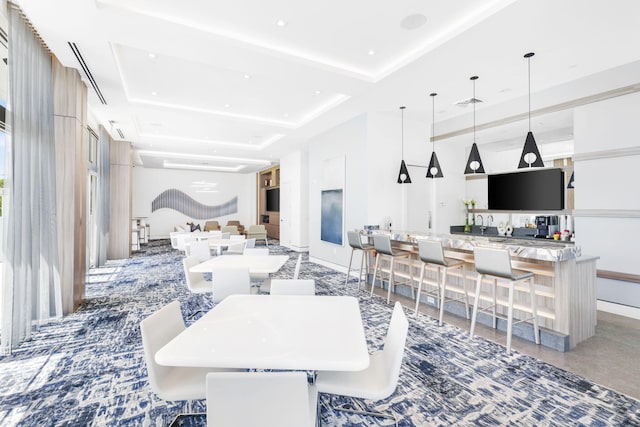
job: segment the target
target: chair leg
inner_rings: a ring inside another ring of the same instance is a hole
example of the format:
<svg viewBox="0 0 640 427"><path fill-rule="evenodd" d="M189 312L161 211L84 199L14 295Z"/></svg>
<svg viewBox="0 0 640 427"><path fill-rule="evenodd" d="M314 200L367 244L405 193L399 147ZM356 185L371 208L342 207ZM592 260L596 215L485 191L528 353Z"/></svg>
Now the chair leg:
<svg viewBox="0 0 640 427"><path fill-rule="evenodd" d="M393 284L394 292L396 291L395 286L394 268L395 260L392 256L391 259L391 263L389 277L388 293L387 300L387 304L389 304L390 300L391 290Z"/></svg>
<svg viewBox="0 0 640 427"><path fill-rule="evenodd" d="M479 302L480 290L483 276L482 274L478 274L475 293L473 313L471 321L470 333L471 339L474 336L474 332L477 316Z"/></svg>
<svg viewBox="0 0 640 427"><path fill-rule="evenodd" d="M375 266L374 270L374 274L371 286L371 292L370 297L372 297L373 296L376 279L378 270L380 257L381 257L379 253L378 255L377 253ZM382 283L382 278L381 281Z"/></svg>
<svg viewBox="0 0 640 427"><path fill-rule="evenodd" d="M414 299L416 298L414 282L413 270L414 264L413 266L413 261L410 257L409 260L409 267L410 283L412 291L412 295Z"/></svg>
<svg viewBox="0 0 640 427"><path fill-rule="evenodd" d="M531 303L534 331L534 336L536 344L540 344L540 339L538 319L537 310L537 304L534 286L533 278L529 278L529 284Z"/></svg>
<svg viewBox="0 0 640 427"><path fill-rule="evenodd" d="M420 277L418 286L418 290L416 296L416 302L414 314L417 314L419 306L420 300L421 291L424 277L425 266L426 266L423 262L422 265Z"/></svg>
<svg viewBox="0 0 640 427"><path fill-rule="evenodd" d="M352 248L349 265L345 282L345 287L347 286L350 275L352 263L353 256L355 249Z"/></svg>
<svg viewBox="0 0 640 427"><path fill-rule="evenodd" d="M514 286L514 282L512 279L509 283L508 305L507 324L507 353L511 354L512 327L513 329L513 312Z"/></svg>
<svg viewBox="0 0 640 427"><path fill-rule="evenodd" d="M362 277L363 268L366 254L366 251L360 251L362 252L360 266L359 274L358 279L358 289L360 289Z"/></svg>
<svg viewBox="0 0 640 427"><path fill-rule="evenodd" d="M469 319L469 297L467 288L466 277L466 265L462 263L461 271L462 269L462 282L465 298L465 310L466 318Z"/></svg>
<svg viewBox="0 0 640 427"><path fill-rule="evenodd" d="M493 328L496 329L497 327L497 317L496 313L497 303L497 280L495 277L493 280L493 304L492 308L493 320Z"/></svg>
<svg viewBox="0 0 640 427"><path fill-rule="evenodd" d="M441 288L440 301L439 326L443 326L443 319L444 307L446 295L446 287L447 271L447 267L438 267L439 275L441 274L441 279L440 290ZM442 273L439 272L442 268Z"/></svg>

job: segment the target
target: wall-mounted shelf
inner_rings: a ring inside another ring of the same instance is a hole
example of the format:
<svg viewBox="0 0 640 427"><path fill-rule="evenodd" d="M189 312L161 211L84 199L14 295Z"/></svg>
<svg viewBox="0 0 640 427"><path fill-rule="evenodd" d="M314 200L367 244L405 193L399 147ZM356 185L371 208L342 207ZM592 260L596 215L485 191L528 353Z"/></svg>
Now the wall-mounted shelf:
<svg viewBox="0 0 640 427"><path fill-rule="evenodd" d="M503 214L529 214L552 215L573 215L573 209L555 210L551 211L547 210L532 210L528 211L520 210L503 210L481 209L469 209L469 213L480 213Z"/></svg>

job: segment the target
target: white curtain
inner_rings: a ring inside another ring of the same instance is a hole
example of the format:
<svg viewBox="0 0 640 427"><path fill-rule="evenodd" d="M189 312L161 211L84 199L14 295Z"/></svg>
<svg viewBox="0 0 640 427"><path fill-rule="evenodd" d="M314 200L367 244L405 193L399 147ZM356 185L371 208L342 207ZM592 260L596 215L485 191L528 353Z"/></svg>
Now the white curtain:
<svg viewBox="0 0 640 427"><path fill-rule="evenodd" d="M17 346L21 342L30 338L35 327L62 315L62 303L58 259L55 196L55 168L52 69L50 54L41 46L23 20L19 10L10 5L8 12L9 20L9 109L10 137L5 185L8 189L9 197L6 214L5 248L1 342L2 351L6 353Z"/></svg>
<svg viewBox="0 0 640 427"><path fill-rule="evenodd" d="M98 157L98 186L96 198L96 219L98 239L97 246L97 265L102 266L106 263L107 259L109 236L110 212L110 145L111 139L109 134L103 126L99 126Z"/></svg>

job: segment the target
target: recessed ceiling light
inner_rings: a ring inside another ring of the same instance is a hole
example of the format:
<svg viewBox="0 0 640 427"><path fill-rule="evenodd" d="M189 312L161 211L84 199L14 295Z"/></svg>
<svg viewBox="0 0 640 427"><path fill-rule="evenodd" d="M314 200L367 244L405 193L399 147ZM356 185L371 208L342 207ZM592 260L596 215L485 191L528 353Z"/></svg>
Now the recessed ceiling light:
<svg viewBox="0 0 640 427"><path fill-rule="evenodd" d="M231 105L227 103L227 104L224 105L225 108L230 108L231 106Z"/></svg>
<svg viewBox="0 0 640 427"><path fill-rule="evenodd" d="M276 21L276 25L280 27L286 27L288 24L289 23L281 19L279 19Z"/></svg>
<svg viewBox="0 0 640 427"><path fill-rule="evenodd" d="M158 94L156 93L158 92L154 91L150 93L152 94L151 95L155 96Z"/></svg>
<svg viewBox="0 0 640 427"><path fill-rule="evenodd" d="M321 91L319 90L315 90L315 94L317 95L321 94Z"/></svg>
<svg viewBox="0 0 640 427"><path fill-rule="evenodd" d="M400 24L402 28L409 30L417 29L425 24L427 20L426 16L419 14L413 14L407 16L403 18Z"/></svg>
<svg viewBox="0 0 640 427"><path fill-rule="evenodd" d="M154 53L149 53L148 56L148 58L152 60L156 58L158 56Z"/></svg>
<svg viewBox="0 0 640 427"><path fill-rule="evenodd" d="M283 116L284 117L286 118L290 116L289 115L288 113L284 113Z"/></svg>
<svg viewBox="0 0 640 427"><path fill-rule="evenodd" d="M375 51L371 49L368 51L368 55L375 55Z"/></svg>
<svg viewBox="0 0 640 427"><path fill-rule="evenodd" d="M244 78L246 79L250 79L252 77L248 74L244 74Z"/></svg>

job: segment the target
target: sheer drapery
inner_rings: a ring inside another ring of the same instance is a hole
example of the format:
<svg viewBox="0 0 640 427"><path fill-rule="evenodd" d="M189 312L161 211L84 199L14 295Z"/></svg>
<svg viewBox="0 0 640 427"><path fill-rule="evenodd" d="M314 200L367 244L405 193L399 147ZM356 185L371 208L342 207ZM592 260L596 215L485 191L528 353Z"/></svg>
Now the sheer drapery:
<svg viewBox="0 0 640 427"><path fill-rule="evenodd" d="M58 259L55 199L55 164L52 73L51 56L36 39L16 8L10 6L8 10L9 22L9 102L11 134L5 184L11 197L6 210L5 273L3 300L1 344L4 353L14 348L22 341L30 338L34 327L62 315L62 305Z"/></svg>
<svg viewBox="0 0 640 427"><path fill-rule="evenodd" d="M96 219L98 239L97 246L97 265L101 266L105 264L107 260L107 256L109 237L109 229L110 219L109 215L110 197L110 144L111 140L110 136L104 127L100 125L99 129L98 154L98 188L96 200Z"/></svg>

